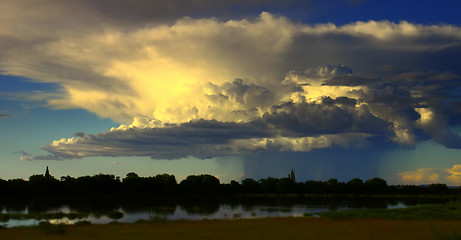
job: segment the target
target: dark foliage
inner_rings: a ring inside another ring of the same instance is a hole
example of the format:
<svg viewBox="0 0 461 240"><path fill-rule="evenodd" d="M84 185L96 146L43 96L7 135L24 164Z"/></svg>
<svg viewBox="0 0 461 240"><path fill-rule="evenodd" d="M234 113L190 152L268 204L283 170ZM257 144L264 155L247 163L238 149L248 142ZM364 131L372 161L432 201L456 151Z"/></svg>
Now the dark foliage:
<svg viewBox="0 0 461 240"><path fill-rule="evenodd" d="M44 222L40 222L38 226L44 233L49 235L53 234L57 234L61 235L65 234L66 228L66 226L62 224L52 224L46 221L42 221Z"/></svg>
<svg viewBox="0 0 461 240"><path fill-rule="evenodd" d="M122 180L114 175L102 174L91 176L84 176L76 178L69 176L63 176L59 180L51 176L39 175L31 175L28 181L22 179L0 180L0 196L44 196L67 195L77 195L84 196L112 194L119 195L164 195L217 194L222 195L245 194L426 194L455 195L461 193L461 188L450 188L445 184L433 184L425 186L419 185L388 185L385 180L377 177L365 181L355 178L347 182L341 182L334 178L324 181L309 180L305 182L295 182L294 173L290 173L289 177L283 178L271 178L256 180L249 178L244 179L240 182L232 181L228 184L221 184L218 178L209 174L195 175L189 176L178 184L174 175L164 174L148 177L141 177L131 171ZM31 205L31 211L40 210L40 204Z"/></svg>

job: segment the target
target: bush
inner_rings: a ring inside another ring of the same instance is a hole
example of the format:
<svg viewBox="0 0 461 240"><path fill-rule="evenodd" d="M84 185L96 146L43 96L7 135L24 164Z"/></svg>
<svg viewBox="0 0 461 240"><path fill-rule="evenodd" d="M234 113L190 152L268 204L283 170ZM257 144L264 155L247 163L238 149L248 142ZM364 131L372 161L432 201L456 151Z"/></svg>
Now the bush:
<svg viewBox="0 0 461 240"><path fill-rule="evenodd" d="M66 215L69 220L73 220L77 218L77 214L75 213L69 213Z"/></svg>
<svg viewBox="0 0 461 240"><path fill-rule="evenodd" d="M44 233L49 235L54 234L59 234L61 235L65 233L66 227L64 224L56 224L56 225L46 221L45 221L38 223L38 226Z"/></svg>
<svg viewBox="0 0 461 240"><path fill-rule="evenodd" d="M135 221L135 223L139 224L143 224L151 222L150 221L143 219L139 219Z"/></svg>
<svg viewBox="0 0 461 240"><path fill-rule="evenodd" d="M73 225L78 226L88 226L93 224L89 221L85 220L82 220L77 222Z"/></svg>
<svg viewBox="0 0 461 240"><path fill-rule="evenodd" d="M115 211L113 212L111 212L107 214L108 217L112 219L119 219L123 217L125 215L121 212Z"/></svg>
<svg viewBox="0 0 461 240"><path fill-rule="evenodd" d="M10 219L10 215L8 214L0 214L0 222L8 222Z"/></svg>

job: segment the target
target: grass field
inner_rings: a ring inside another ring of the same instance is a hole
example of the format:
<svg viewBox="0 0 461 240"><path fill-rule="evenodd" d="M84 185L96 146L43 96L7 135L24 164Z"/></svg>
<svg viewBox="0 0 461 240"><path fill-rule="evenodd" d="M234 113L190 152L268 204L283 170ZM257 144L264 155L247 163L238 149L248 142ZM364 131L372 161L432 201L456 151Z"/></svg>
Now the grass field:
<svg viewBox="0 0 461 240"><path fill-rule="evenodd" d="M447 204L423 205L404 209L382 210L377 209L365 210L356 210L324 213L319 217L282 218L241 219L237 220L168 221L163 222L153 221L145 221L132 224L78 225L71 226L44 224L33 227L19 227L7 229L0 229L0 239L32 239L36 240L47 239L109 239L113 240L122 239L132 239L136 240L153 239L228 239L236 240L249 239L352 239L371 239L376 240L383 239L390 240L407 239L461 240L461 202L452 202Z"/></svg>
<svg viewBox="0 0 461 240"><path fill-rule="evenodd" d="M461 201L454 201L443 204L429 204L405 208L393 209L362 209L343 211L335 211L320 213L320 216L323 217L337 219L366 218L370 218L391 219L395 220L399 219L403 219L434 220L461 220Z"/></svg>
<svg viewBox="0 0 461 240"><path fill-rule="evenodd" d="M66 226L64 232L47 232L39 227L0 229L0 239L12 239L16 240L27 239L39 240L44 239L50 240L55 239L109 239L113 240L140 239L228 239L236 240L247 239L365 239L382 240L415 239L421 240L428 239L461 239L461 222L450 220L400 220L378 219L354 219L340 220L321 218L267 218L263 219L222 220L204 221L182 221L127 224L115 224L80 226Z"/></svg>

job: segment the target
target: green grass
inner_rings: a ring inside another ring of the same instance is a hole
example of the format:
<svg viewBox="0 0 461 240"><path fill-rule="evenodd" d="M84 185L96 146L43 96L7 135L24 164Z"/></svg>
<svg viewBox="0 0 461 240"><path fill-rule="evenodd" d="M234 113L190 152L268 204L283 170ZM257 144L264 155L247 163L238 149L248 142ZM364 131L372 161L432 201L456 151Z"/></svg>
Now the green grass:
<svg viewBox="0 0 461 240"><path fill-rule="evenodd" d="M443 233L435 234L434 236L434 240L461 240L461 233L455 232L451 232L447 233Z"/></svg>
<svg viewBox="0 0 461 240"><path fill-rule="evenodd" d="M444 204L429 204L405 208L393 209L367 209L351 210L331 212L327 212L319 213L319 217L323 217L337 219L362 218L369 218L392 219L408 219L431 220L461 220L461 201L455 201Z"/></svg>
<svg viewBox="0 0 461 240"><path fill-rule="evenodd" d="M0 222L7 222L10 220L26 220L30 219L43 220L58 219L67 218L72 220L75 219L80 219L89 217L89 213L71 213L56 212L52 213L0 213Z"/></svg>
<svg viewBox="0 0 461 240"><path fill-rule="evenodd" d="M185 221L150 222L129 224L124 223L84 226L71 226L55 227L46 225L42 226L0 229L0 239L33 240L66 240L99 239L124 240L128 239L137 240L160 239L164 240L189 239L218 239L222 240L249 239L310 239L359 240L363 239L384 240L406 240L410 239L427 240L457 240L461 234L461 221L457 220L401 220L379 219L353 219L341 220L322 218L304 217L306 218L272 218L225 220Z"/></svg>

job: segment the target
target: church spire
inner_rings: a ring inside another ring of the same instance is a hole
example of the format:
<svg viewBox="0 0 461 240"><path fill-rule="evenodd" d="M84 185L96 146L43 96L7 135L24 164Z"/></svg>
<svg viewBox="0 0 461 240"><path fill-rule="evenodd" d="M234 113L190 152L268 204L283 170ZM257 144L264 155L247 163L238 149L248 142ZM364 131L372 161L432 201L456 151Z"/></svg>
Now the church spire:
<svg viewBox="0 0 461 240"><path fill-rule="evenodd" d="M45 178L50 178L51 176L49 172L49 170L48 166L46 167Z"/></svg>

